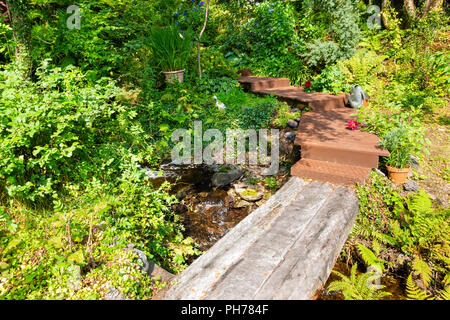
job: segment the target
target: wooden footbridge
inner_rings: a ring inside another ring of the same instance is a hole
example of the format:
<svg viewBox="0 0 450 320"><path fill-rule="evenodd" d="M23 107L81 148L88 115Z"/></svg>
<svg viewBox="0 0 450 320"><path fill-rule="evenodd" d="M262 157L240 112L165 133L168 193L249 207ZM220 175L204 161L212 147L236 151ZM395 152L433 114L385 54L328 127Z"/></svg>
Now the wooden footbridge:
<svg viewBox="0 0 450 320"><path fill-rule="evenodd" d="M294 144L301 145L301 160L292 167L290 180L264 204L250 214L176 278L176 282L166 293L163 299L311 299L326 281L347 238L358 212L358 200L349 186L357 182L364 182L371 169L378 167L378 156L388 156L387 152L378 147L378 139L375 135L357 130L352 131L345 128L347 121L355 110L346 108L343 95L337 96L319 93L306 93L300 88L291 87L288 79L245 76L238 80L247 89L260 94L271 94L309 108L310 112L305 113L301 119Z"/></svg>

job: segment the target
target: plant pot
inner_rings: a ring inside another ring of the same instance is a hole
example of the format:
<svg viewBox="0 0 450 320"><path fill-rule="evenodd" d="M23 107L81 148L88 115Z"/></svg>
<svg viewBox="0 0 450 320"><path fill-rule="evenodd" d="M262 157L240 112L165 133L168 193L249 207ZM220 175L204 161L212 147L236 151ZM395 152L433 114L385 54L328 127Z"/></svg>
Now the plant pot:
<svg viewBox="0 0 450 320"><path fill-rule="evenodd" d="M168 83L172 83L177 82L182 83L183 81L185 69L180 70L174 71L163 72L165 76Z"/></svg>
<svg viewBox="0 0 450 320"><path fill-rule="evenodd" d="M405 183L409 172L410 171L410 167L406 168L399 168L391 167L386 165L389 177L394 183L399 184Z"/></svg>

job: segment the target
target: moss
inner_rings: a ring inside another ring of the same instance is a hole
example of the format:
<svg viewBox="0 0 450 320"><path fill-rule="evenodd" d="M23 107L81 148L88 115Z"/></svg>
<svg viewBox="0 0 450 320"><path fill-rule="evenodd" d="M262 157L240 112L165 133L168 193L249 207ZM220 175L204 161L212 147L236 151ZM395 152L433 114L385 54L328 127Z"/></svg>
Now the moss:
<svg viewBox="0 0 450 320"><path fill-rule="evenodd" d="M247 196L254 196L258 195L258 192L256 190L250 189L246 189L243 193L242 191L242 195Z"/></svg>
<svg viewBox="0 0 450 320"><path fill-rule="evenodd" d="M232 168L228 166L226 166L221 168L220 167L219 172L230 172L228 171L232 170Z"/></svg>

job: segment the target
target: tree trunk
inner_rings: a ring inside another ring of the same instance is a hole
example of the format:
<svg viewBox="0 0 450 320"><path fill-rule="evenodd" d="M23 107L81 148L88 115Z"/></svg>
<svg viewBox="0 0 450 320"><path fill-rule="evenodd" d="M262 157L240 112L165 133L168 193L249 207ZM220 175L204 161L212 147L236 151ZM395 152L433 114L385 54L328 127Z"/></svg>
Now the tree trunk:
<svg viewBox="0 0 450 320"><path fill-rule="evenodd" d="M426 0L426 2L424 6L424 10L423 14L421 18L423 19L429 12L439 10L442 8L443 4L443 0Z"/></svg>
<svg viewBox="0 0 450 320"><path fill-rule="evenodd" d="M415 20L417 16L417 11L414 2L414 0L404 0L404 4L403 6L410 20Z"/></svg>
<svg viewBox="0 0 450 320"><path fill-rule="evenodd" d="M198 66L199 78L201 79L202 76L201 63L200 49L201 43L201 38L206 28L208 16L209 6L210 0L208 0L206 4L205 12L205 16L204 23L203 27L199 35L197 46L197 50Z"/></svg>
<svg viewBox="0 0 450 320"><path fill-rule="evenodd" d="M25 77L29 75L32 68L31 45L31 23L27 15L29 7L28 1L18 0L11 0L7 2L10 15L10 21L13 32L13 38L16 43L15 50L15 58L23 71Z"/></svg>
<svg viewBox="0 0 450 320"><path fill-rule="evenodd" d="M383 0L381 6L381 10L383 11L388 7L390 6L390 1L388 0ZM387 29L389 29L389 25L388 21L384 15L382 13L381 15L384 27Z"/></svg>

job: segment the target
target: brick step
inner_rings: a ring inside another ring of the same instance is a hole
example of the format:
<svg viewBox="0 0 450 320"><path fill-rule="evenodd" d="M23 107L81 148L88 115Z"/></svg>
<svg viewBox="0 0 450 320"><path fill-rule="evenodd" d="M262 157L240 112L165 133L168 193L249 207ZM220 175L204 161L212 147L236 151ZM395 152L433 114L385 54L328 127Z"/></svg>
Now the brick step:
<svg viewBox="0 0 450 320"><path fill-rule="evenodd" d="M319 111L321 112L333 109L340 108L345 108L345 94L333 95L324 93L314 92L310 93L304 92L303 88L295 87L289 86L291 87L285 87L255 90L254 92L260 94L264 94L273 95L279 98L286 100L300 103L308 107L312 111Z"/></svg>
<svg viewBox="0 0 450 320"><path fill-rule="evenodd" d="M299 126L296 136L295 144L301 146L302 152L302 158L325 161L372 168L378 167L378 156L389 156L389 151L382 149L379 145L379 138L375 135L371 133L359 130L351 130L346 128L347 121L351 118L351 114L356 110L347 108L341 109L329 110L325 112L311 112L303 114Z"/></svg>
<svg viewBox="0 0 450 320"><path fill-rule="evenodd" d="M287 78L260 77L260 76L247 76L238 78L238 80L244 87L246 89L250 90L254 92L260 90L286 87L290 87L290 80Z"/></svg>
<svg viewBox="0 0 450 320"><path fill-rule="evenodd" d="M370 172L371 168L348 165L324 161L313 160L303 158L291 167L291 175L294 176L311 179L323 182L327 182L335 184L341 184L351 186L357 183L364 183Z"/></svg>

